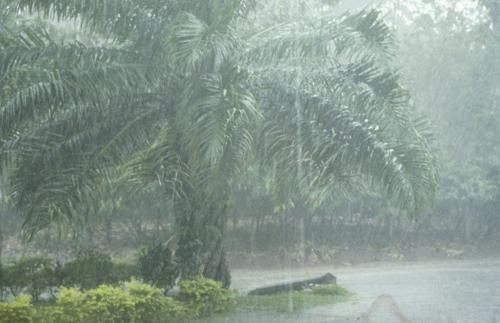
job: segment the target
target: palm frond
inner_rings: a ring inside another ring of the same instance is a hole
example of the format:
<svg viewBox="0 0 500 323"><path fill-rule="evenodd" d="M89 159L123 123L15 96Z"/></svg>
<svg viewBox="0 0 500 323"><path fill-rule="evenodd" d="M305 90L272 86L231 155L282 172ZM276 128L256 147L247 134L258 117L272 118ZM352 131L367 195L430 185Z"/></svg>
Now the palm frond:
<svg viewBox="0 0 500 323"><path fill-rule="evenodd" d="M59 0L12 0L7 6L12 12L27 11L32 14L38 14L48 17L54 17L62 21L67 20L79 21L83 27L93 31L98 32L121 41L126 40L132 33L142 29L147 23L148 13L152 14L155 11L147 11L135 1L127 0L109 0L105 1L95 0L71 1Z"/></svg>
<svg viewBox="0 0 500 323"><path fill-rule="evenodd" d="M360 41L361 44L365 44L368 48L371 51L379 56L392 58L395 54L395 43L394 36L389 26L385 23L378 10L370 9L372 10L363 10L358 13L349 15L345 17L342 22L345 25L353 29L363 41Z"/></svg>
<svg viewBox="0 0 500 323"><path fill-rule="evenodd" d="M7 31L0 32L0 63L2 75L0 82L0 96L2 100L0 108L1 131L4 136L13 132L20 123L48 116L58 109L63 109L66 103L77 104L84 102L98 104L105 102L122 90L133 89L133 84L145 78L140 66L133 62L134 55L122 51L105 48L88 48L80 44L58 44L51 40L47 33L43 30L32 28L26 28L20 32L13 34Z"/></svg>
<svg viewBox="0 0 500 323"><path fill-rule="evenodd" d="M295 89L287 94L286 89L281 89L275 102L291 105L299 93L300 103L303 113L304 121L298 121L286 106L279 107L273 106L273 101L269 102L263 138L266 153L270 156L268 160L278 160L279 177L295 176L298 183L305 187L304 191L309 192L314 187L328 188L362 174L371 178L374 183L380 183L399 206L414 212L418 211L433 195L436 183L434 159L426 140L422 141L414 134L420 134L420 130L413 127L407 129L408 133L403 141L391 136L391 129L380 127L362 115L353 113L354 109L325 98ZM299 145L303 156L302 160L297 160L297 152ZM301 128L301 138L298 137L297 127Z"/></svg>

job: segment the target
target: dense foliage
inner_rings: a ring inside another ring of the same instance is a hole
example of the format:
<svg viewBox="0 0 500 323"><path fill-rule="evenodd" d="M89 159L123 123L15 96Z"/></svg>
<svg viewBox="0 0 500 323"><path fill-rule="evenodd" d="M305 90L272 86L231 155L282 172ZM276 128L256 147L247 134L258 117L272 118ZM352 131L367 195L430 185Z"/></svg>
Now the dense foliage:
<svg viewBox="0 0 500 323"><path fill-rule="evenodd" d="M14 297L24 293L29 294L33 301L37 302L42 294L45 294L45 298L52 296L57 292L57 288L62 286L79 288L83 290L94 288L102 284L117 284L121 282L130 280L135 274L135 266L128 264L112 262L108 255L86 252L84 257L80 256L73 260L62 264L58 262L55 265L51 258L39 256L30 257L26 256L4 265L1 271L0 288L3 291L4 297L9 295Z"/></svg>
<svg viewBox="0 0 500 323"><path fill-rule="evenodd" d="M180 281L180 287L179 300L186 302L196 316L207 316L216 313L224 312L228 307L230 305L236 301L237 294L233 291L228 289L223 289L220 283L216 281L206 279L201 276L198 276L191 280Z"/></svg>
<svg viewBox="0 0 500 323"><path fill-rule="evenodd" d="M433 226L445 228L459 238L468 241L476 240L481 241L496 239L499 226L498 208L500 184L498 174L500 167L500 141L497 128L500 124L500 113L498 87L500 83L498 51L500 47L498 35L498 1L483 1L484 9L476 3L475 11L481 13L479 18L449 9L445 20L436 19L423 21L423 17L415 22L415 28L402 36L404 48L402 57L412 89L419 107L434 120L441 150L441 168L442 180L440 184L436 206L433 212Z"/></svg>
<svg viewBox="0 0 500 323"><path fill-rule="evenodd" d="M185 295L186 301L173 299L164 295L162 290L133 281L125 284L120 287L115 287L104 285L83 292L73 288L62 288L58 293L54 304L38 306L31 305L29 296L21 296L7 303L0 302L0 316L3 322L38 323L94 322L98 323L111 322L121 323L180 322L207 316L214 311L224 310L235 302L236 296L232 291L220 288L215 281L197 278L195 283L185 282L190 286ZM192 300L197 295L203 295L203 312L198 302L194 308ZM213 286L209 289L203 288L203 286Z"/></svg>
<svg viewBox="0 0 500 323"><path fill-rule="evenodd" d="M179 270L177 263L175 261L173 253L168 247L161 244L154 244L143 248L138 258L138 273L145 281L155 286L167 289L171 288L175 283L178 276Z"/></svg>

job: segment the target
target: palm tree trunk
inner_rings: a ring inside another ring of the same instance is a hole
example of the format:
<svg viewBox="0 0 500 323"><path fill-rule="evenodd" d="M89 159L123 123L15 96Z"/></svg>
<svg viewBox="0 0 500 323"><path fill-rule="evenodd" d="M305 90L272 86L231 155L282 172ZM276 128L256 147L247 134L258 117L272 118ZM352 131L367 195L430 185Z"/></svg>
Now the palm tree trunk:
<svg viewBox="0 0 500 323"><path fill-rule="evenodd" d="M91 223L87 223L85 228L87 236L86 239L88 244L87 248L89 246L94 246L95 244L95 237L94 228L93 228Z"/></svg>
<svg viewBox="0 0 500 323"><path fill-rule="evenodd" d="M230 275L226 259L226 253L224 247L225 229L227 217L227 212L225 207L202 205L196 202L196 198L185 197L177 202L175 206L176 222L178 230L179 238L178 248L176 254L180 266L181 278L184 279L191 278L200 274L204 276L221 282L224 287L228 287L230 283Z"/></svg>
<svg viewBox="0 0 500 323"><path fill-rule="evenodd" d="M112 216L110 216L105 219L105 229L106 243L110 246L111 246L112 240Z"/></svg>
<svg viewBox="0 0 500 323"><path fill-rule="evenodd" d="M190 206L188 201L181 200L176 203L175 208L176 224L179 237L178 249L177 249L176 254L180 268L181 278L189 278L197 275L201 266L200 260L201 250L201 245L198 222L192 206Z"/></svg>
<svg viewBox="0 0 500 323"><path fill-rule="evenodd" d="M2 218L3 214L4 213L0 212L0 260L2 259L3 249L3 233Z"/></svg>

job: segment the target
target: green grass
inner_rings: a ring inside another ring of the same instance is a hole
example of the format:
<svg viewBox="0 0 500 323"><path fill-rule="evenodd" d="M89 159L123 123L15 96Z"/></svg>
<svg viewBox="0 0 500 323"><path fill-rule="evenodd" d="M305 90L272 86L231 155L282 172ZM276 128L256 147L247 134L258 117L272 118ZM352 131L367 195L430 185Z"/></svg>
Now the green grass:
<svg viewBox="0 0 500 323"><path fill-rule="evenodd" d="M315 287L311 290L305 291L301 291L265 296L247 296L241 297L237 305L236 310L240 311L257 312L267 312L284 313L299 312L310 308L327 305L330 305L348 300L352 294L342 287L337 285L323 285Z"/></svg>
<svg viewBox="0 0 500 323"><path fill-rule="evenodd" d="M276 320L276 318L283 318L283 315L296 315L302 311L319 306L333 305L339 303L349 300L353 294L342 287L337 285L323 285L312 288L312 290L279 294L266 296L243 296L239 298L237 304L225 313L221 313L212 317L196 321L201 323L244 322L250 318L254 318L255 321L267 322Z"/></svg>

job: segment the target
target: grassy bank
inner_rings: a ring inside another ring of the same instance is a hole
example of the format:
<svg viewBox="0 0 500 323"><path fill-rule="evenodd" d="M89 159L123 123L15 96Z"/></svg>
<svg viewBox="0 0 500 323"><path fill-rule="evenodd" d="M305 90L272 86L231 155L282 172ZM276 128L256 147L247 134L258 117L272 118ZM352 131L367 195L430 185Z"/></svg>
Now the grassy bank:
<svg viewBox="0 0 500 323"><path fill-rule="evenodd" d="M323 306L332 305L347 301L354 295L339 285L322 285L313 287L307 290L287 293L280 293L275 295L261 296L242 296L231 310L223 314L215 316L208 321L204 320L203 322L236 322L242 320L246 322L255 320L264 322L267 319L290 315L294 315L312 308Z"/></svg>
<svg viewBox="0 0 500 323"><path fill-rule="evenodd" d="M336 285L326 285L315 287L309 290L296 292L284 293L266 296L246 296L241 298L237 306L239 311L288 313L291 312L298 312L315 307L334 304L339 302L346 301L351 295L347 290L340 286Z"/></svg>

